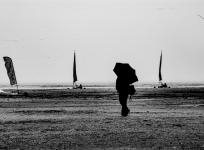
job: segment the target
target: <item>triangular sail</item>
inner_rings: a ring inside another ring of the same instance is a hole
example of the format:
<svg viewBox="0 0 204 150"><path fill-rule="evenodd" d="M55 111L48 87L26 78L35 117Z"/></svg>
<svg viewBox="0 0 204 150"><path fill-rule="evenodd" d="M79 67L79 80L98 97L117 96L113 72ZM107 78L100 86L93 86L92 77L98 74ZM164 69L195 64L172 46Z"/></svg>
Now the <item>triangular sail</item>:
<svg viewBox="0 0 204 150"><path fill-rule="evenodd" d="M14 68L12 60L10 57L4 56L6 57L3 57L5 64L5 65L7 72L10 82L10 85L16 85L18 94L19 94L18 86L16 77Z"/></svg>
<svg viewBox="0 0 204 150"><path fill-rule="evenodd" d="M75 56L76 58L75 53L74 51L74 57L73 70L73 84L77 81L77 77L76 68L76 60Z"/></svg>
<svg viewBox="0 0 204 150"><path fill-rule="evenodd" d="M162 63L162 51L161 54L160 58L159 71L159 81L163 80L162 79L161 69Z"/></svg>
<svg viewBox="0 0 204 150"><path fill-rule="evenodd" d="M11 85L17 85L17 82L15 73L13 63L11 58L6 56L7 57L3 57L5 64L5 65L7 72L10 82Z"/></svg>

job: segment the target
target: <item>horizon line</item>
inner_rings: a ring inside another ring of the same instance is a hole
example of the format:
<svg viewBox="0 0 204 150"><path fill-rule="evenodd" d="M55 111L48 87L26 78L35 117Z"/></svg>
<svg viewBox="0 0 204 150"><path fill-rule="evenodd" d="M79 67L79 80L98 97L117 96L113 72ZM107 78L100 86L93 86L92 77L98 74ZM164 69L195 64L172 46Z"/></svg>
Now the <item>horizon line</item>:
<svg viewBox="0 0 204 150"><path fill-rule="evenodd" d="M58 85L56 84L68 85L72 85L72 82L21 82L23 83L18 83L18 85L38 85L49 84L47 85L51 84ZM89 85L90 83L90 85L97 84L101 85L102 84L115 84L115 81L97 81L95 82L78 82L78 83L83 85L83 84L87 85L85 84ZM204 84L204 81L168 81L165 83L173 84L173 83L177 84L182 83L197 84ZM158 81L141 81L133 83L134 84L156 84L160 82ZM2 82L0 85L10 85L10 84L6 82Z"/></svg>

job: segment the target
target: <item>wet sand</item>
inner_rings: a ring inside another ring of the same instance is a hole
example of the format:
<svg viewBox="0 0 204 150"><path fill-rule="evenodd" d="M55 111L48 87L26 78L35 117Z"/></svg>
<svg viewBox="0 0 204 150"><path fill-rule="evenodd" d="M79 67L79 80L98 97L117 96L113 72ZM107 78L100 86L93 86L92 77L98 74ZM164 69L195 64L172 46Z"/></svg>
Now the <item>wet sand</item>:
<svg viewBox="0 0 204 150"><path fill-rule="evenodd" d="M120 108L117 92L113 89L90 89L76 90L70 89L30 90L21 90L21 93L27 92L27 96L14 96L10 97L0 96L0 149L204 149L204 88L182 88L160 89L137 89L137 94L133 96L131 100L127 101L131 112L128 117L120 117Z"/></svg>

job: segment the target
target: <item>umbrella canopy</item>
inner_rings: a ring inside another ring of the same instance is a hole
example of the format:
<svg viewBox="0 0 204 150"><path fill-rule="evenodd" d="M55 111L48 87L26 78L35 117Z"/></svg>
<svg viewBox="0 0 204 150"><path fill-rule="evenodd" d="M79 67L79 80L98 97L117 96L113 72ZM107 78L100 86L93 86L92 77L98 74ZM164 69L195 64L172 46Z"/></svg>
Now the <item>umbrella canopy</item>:
<svg viewBox="0 0 204 150"><path fill-rule="evenodd" d="M131 84L135 82L139 80L138 79L136 75L135 70L127 63L116 63L116 64L113 70L118 77L124 79L122 80L129 82L127 83Z"/></svg>

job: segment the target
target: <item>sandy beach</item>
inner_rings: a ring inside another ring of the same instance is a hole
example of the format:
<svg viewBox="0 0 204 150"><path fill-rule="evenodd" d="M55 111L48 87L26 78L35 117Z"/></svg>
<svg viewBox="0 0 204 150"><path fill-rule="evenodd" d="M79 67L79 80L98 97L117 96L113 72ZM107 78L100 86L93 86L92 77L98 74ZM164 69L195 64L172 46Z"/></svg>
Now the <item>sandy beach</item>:
<svg viewBox="0 0 204 150"><path fill-rule="evenodd" d="M204 88L170 88L165 89L143 88L137 88L137 94L133 96L131 100L127 101L131 112L128 117L121 117L120 112L121 107L119 105L117 92L111 88L93 88L80 90L68 89L48 89L44 90L40 89L26 89L19 91L22 93L26 92L27 96L11 96L13 97L0 96L0 149L111 149L188 149L204 149Z"/></svg>

